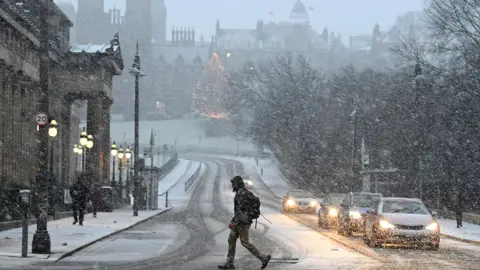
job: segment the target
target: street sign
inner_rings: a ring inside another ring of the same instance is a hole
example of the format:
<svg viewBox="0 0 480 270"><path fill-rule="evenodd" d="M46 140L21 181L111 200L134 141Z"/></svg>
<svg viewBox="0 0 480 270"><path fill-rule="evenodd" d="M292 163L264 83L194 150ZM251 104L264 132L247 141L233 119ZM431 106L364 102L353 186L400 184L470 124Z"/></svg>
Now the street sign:
<svg viewBox="0 0 480 270"><path fill-rule="evenodd" d="M35 120L37 124L37 125L42 126L47 124L48 120L48 118L46 114L44 113L39 113L35 116Z"/></svg>

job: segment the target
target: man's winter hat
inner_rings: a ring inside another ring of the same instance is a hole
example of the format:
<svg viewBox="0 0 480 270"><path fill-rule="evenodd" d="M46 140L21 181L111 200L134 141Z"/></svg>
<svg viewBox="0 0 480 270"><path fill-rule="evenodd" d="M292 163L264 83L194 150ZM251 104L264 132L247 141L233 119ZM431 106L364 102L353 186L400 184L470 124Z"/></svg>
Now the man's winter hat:
<svg viewBox="0 0 480 270"><path fill-rule="evenodd" d="M238 176L236 176L231 179L231 183L238 186L244 185L244 183L242 177L237 175Z"/></svg>

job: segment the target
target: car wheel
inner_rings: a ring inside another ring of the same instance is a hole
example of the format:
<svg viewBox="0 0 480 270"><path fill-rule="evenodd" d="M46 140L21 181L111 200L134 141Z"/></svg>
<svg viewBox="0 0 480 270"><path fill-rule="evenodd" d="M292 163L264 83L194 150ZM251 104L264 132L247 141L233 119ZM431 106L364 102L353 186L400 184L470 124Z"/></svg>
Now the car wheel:
<svg viewBox="0 0 480 270"><path fill-rule="evenodd" d="M363 240L364 244L368 246L370 246L370 239L369 239L367 234L365 225L364 225Z"/></svg>
<svg viewBox="0 0 480 270"><path fill-rule="evenodd" d="M374 248L379 248L383 245L380 243L379 243L375 236L375 231L372 231L371 236L371 238L369 240L369 247Z"/></svg>
<svg viewBox="0 0 480 270"><path fill-rule="evenodd" d="M430 245L430 249L433 250L439 250L439 243L431 243Z"/></svg>

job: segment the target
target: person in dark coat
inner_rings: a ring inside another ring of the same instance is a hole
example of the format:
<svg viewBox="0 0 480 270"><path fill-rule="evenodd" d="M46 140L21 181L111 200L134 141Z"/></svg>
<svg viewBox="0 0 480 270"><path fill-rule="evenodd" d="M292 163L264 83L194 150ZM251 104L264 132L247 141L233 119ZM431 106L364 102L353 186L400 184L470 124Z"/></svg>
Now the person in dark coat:
<svg viewBox="0 0 480 270"><path fill-rule="evenodd" d="M83 226L84 217L84 213L86 208L87 198L89 194L89 190L83 178L79 177L76 183L72 186L70 190L70 194L72 199L72 207L74 220L73 224L75 225L79 221L79 225Z"/></svg>
<svg viewBox="0 0 480 270"><path fill-rule="evenodd" d="M231 230L228 239L228 247L227 262L217 267L220 269L235 269L234 261L236 250L236 244L239 237L242 245L253 255L259 259L262 263L261 269L265 269L271 259L271 255L263 255L258 250L249 240L249 229L252 223L252 219L248 214L247 208L253 194L245 188L244 180L239 176L235 176L231 181L233 191L236 192L234 199L234 216L229 226Z"/></svg>
<svg viewBox="0 0 480 270"><path fill-rule="evenodd" d="M455 210L456 220L457 224L457 228L459 228L463 227L463 217L464 199L463 192L462 190L458 192L457 199Z"/></svg>
<svg viewBox="0 0 480 270"><path fill-rule="evenodd" d="M102 198L101 194L100 185L98 184L94 184L93 187L91 195L91 200L93 211L93 217L96 218L97 216L97 211L99 211L101 207Z"/></svg>

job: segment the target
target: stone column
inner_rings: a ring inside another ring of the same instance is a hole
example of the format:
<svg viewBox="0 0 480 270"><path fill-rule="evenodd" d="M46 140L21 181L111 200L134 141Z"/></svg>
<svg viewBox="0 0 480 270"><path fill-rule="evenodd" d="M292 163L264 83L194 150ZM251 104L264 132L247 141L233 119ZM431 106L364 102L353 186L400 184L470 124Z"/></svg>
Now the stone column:
<svg viewBox="0 0 480 270"><path fill-rule="evenodd" d="M6 74L4 72L0 72L0 96L3 98L0 98L0 126L3 127L0 131L0 168L3 168L0 171L0 183L6 181L6 176L5 172L6 164L5 165L6 157L6 130L5 130L7 118L6 106L7 104L5 99L7 90L5 86L7 82ZM0 58L0 70L4 70L6 68L6 64L4 60Z"/></svg>
<svg viewBox="0 0 480 270"><path fill-rule="evenodd" d="M110 108L113 103L112 100L105 96L102 101L102 125L101 129L102 133L102 138L101 138L103 145L102 151L100 155L101 160L100 163L102 164L101 173L101 180L103 184L108 185L110 184L110 159L111 161L110 152Z"/></svg>
<svg viewBox="0 0 480 270"><path fill-rule="evenodd" d="M101 113L102 109L100 100L96 97L90 97L87 102L87 133L93 136L94 140L94 144L92 149L86 151L85 170L92 175L91 181L97 183L99 182L99 164L98 160L99 152L102 146L101 134L99 129L101 121Z"/></svg>
<svg viewBox="0 0 480 270"><path fill-rule="evenodd" d="M61 143L61 159L60 157L61 164L60 171L59 180L61 180L64 187L68 187L70 184L70 170L71 166L70 161L70 157L73 150L73 145L70 145L71 133L71 109L72 103L71 99L65 98L62 105L62 110L60 115L59 132Z"/></svg>

